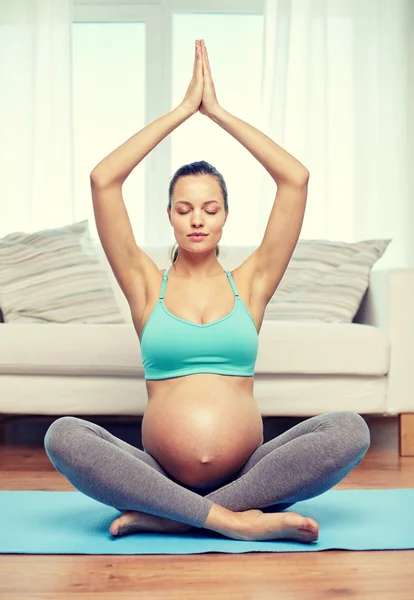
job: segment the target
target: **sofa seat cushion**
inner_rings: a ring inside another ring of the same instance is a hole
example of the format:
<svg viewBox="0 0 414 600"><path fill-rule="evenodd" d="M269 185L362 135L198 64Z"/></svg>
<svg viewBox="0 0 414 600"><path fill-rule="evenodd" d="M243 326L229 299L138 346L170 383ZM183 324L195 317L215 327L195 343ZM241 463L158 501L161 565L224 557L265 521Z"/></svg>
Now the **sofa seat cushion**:
<svg viewBox="0 0 414 600"><path fill-rule="evenodd" d="M0 374L100 375L134 377L144 377L139 340L133 326L128 324L31 324L11 323L1 325L2 341L0 345ZM255 374L332 374L387 375L389 366L390 350L388 340L381 330L371 326L353 323L340 323L288 322L264 320L259 337L259 349L255 370Z"/></svg>
<svg viewBox="0 0 414 600"><path fill-rule="evenodd" d="M295 374L332 374L385 375L389 373L390 359L390 344L388 338L379 328L363 324L347 323L288 322L282 321L264 320L259 337L259 350L255 372L266 373Z"/></svg>

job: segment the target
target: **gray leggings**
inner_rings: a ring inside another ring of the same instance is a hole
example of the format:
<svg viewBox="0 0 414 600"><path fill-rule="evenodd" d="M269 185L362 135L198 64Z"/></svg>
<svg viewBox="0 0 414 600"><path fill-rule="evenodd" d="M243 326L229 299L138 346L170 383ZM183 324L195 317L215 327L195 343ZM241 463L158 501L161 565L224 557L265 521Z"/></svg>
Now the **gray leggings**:
<svg viewBox="0 0 414 600"><path fill-rule="evenodd" d="M256 508L268 512L279 512L296 503L322 494L340 482L361 462L370 445L370 431L364 419L357 413L349 411L337 411L323 414L307 419L257 448L233 480L215 490L191 488L174 480L151 455L119 439L100 426L80 418L69 416L58 418L47 430L44 441L46 453L54 466L75 488L88 496L121 512L127 510L139 511L179 521L199 528L203 527L213 502L233 511L243 511Z"/></svg>

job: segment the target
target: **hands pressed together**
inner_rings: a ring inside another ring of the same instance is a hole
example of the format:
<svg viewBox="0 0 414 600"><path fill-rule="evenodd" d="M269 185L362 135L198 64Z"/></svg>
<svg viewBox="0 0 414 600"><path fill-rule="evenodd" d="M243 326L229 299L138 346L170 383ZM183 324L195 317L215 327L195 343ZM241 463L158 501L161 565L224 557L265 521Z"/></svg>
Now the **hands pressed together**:
<svg viewBox="0 0 414 600"><path fill-rule="evenodd" d="M220 108L216 95L214 84L212 78L210 65L204 40L196 40L195 47L195 56L193 74L188 90L181 104L192 114L194 114L199 111L206 116L214 115L214 111Z"/></svg>

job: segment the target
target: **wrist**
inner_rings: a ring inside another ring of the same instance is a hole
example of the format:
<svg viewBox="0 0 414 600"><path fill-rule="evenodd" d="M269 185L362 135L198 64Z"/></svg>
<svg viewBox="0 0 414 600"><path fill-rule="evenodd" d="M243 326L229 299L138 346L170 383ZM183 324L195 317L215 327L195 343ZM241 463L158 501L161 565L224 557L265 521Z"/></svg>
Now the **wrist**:
<svg viewBox="0 0 414 600"><path fill-rule="evenodd" d="M226 112L224 108L219 105L218 104L215 108L208 112L207 116L216 122L219 118L222 115Z"/></svg>
<svg viewBox="0 0 414 600"><path fill-rule="evenodd" d="M175 110L185 118L189 118L189 117L194 115L197 111L189 107L184 104L179 104L176 108Z"/></svg>

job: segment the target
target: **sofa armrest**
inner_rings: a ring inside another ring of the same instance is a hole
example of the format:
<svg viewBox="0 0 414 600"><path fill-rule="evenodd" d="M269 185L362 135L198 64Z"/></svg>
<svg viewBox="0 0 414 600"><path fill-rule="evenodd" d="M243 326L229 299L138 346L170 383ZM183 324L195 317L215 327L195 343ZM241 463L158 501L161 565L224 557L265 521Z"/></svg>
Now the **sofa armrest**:
<svg viewBox="0 0 414 600"><path fill-rule="evenodd" d="M375 326L382 330L389 339L390 347L390 363L388 377L387 412L393 413L414 412L414 387L412 378L414 363L414 269L397 268L393 269L371 270L369 286L353 322Z"/></svg>

